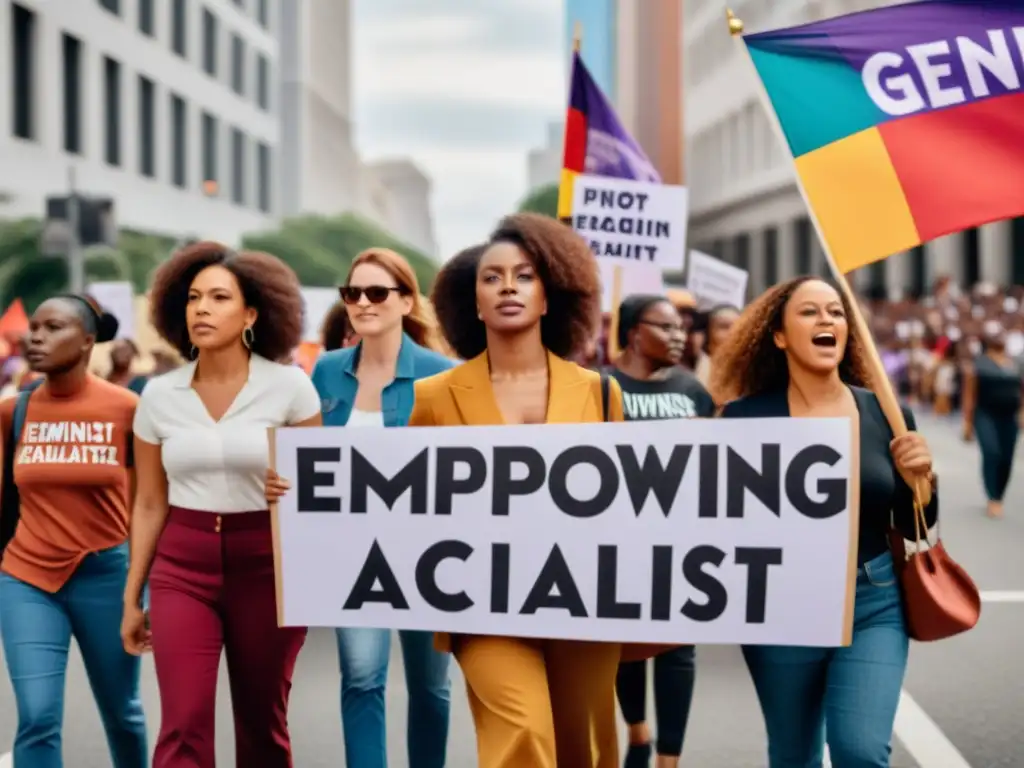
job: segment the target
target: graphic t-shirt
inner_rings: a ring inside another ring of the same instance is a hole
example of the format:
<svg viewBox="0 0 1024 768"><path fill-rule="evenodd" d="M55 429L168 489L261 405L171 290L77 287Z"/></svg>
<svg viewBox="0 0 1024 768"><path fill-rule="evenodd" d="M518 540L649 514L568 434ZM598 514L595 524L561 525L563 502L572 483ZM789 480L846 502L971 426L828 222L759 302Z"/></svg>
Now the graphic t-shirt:
<svg viewBox="0 0 1024 768"><path fill-rule="evenodd" d="M617 380L622 390L624 415L627 421L697 418L709 418L714 415L715 405L711 396L695 376L680 368L674 368L667 378L659 380L643 380L635 379L617 369L611 369L608 373Z"/></svg>
<svg viewBox="0 0 1024 768"><path fill-rule="evenodd" d="M63 586L87 554L119 545L127 540L129 511L129 469L132 465L132 424L138 396L124 388L90 375L82 391L70 397L54 397L45 384L31 394L21 438L14 455L14 479L20 493L20 519L15 534L3 555L2 570L14 577L53 594ZM15 399L0 403L0 426L7 451Z"/></svg>

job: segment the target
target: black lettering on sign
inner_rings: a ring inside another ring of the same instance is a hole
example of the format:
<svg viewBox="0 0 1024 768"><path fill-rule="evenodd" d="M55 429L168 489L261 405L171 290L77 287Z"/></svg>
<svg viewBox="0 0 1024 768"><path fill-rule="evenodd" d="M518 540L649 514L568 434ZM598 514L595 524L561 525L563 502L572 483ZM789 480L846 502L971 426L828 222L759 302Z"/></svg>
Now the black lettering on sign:
<svg viewBox="0 0 1024 768"><path fill-rule="evenodd" d="M801 450L790 463L786 471L785 482L786 495L791 505L801 514L810 519L821 520L830 518L841 513L847 507L847 480L843 478L822 478L817 481L817 492L825 497L819 502L810 498L806 491L807 477L812 467L821 464L832 467L841 459L841 455L832 448L825 445L812 445Z"/></svg>
<svg viewBox="0 0 1024 768"><path fill-rule="evenodd" d="M619 444L616 448L626 485L635 513L639 515L645 504L648 496L653 493L665 517L668 517L677 495L692 451L692 445L674 445L668 461L663 467L655 447L648 447L642 465L638 461L633 446Z"/></svg>
<svg viewBox="0 0 1024 768"><path fill-rule="evenodd" d="M747 579L746 624L764 624L766 611L768 572L769 567L782 565L783 559L783 552L782 548L746 547L737 547L735 555L736 563L747 567Z"/></svg>
<svg viewBox="0 0 1024 768"><path fill-rule="evenodd" d="M641 619L641 604L633 602L619 602L617 594L618 554L617 545L599 545L598 551L597 603L596 614L597 618L621 619Z"/></svg>
<svg viewBox="0 0 1024 768"><path fill-rule="evenodd" d="M416 587L426 603L437 610L448 613L457 613L472 607L475 603L466 592L448 593L441 590L437 584L436 572L441 562L450 558L466 562L475 550L468 543L457 540L443 540L431 545L418 559L415 571Z"/></svg>
<svg viewBox="0 0 1024 768"><path fill-rule="evenodd" d="M297 497L297 513L341 513L342 499L338 496L317 494L317 488L331 487L334 482L334 472L318 472L315 467L319 463L339 463L341 459L341 449L334 447L301 447L296 449Z"/></svg>
<svg viewBox="0 0 1024 768"><path fill-rule="evenodd" d="M492 613L503 614L508 614L510 574L510 545L506 543L492 543L492 551L490 609Z"/></svg>
<svg viewBox="0 0 1024 768"><path fill-rule="evenodd" d="M683 575L691 586L703 593L707 598L705 603L699 604L690 599L682 606L681 613L692 621L707 622L716 620L725 612L728 602L728 595L725 587L715 575L706 571L705 566L720 567L725 558L725 553L716 547L709 545L700 545L690 550L684 557L682 564Z"/></svg>
<svg viewBox="0 0 1024 768"><path fill-rule="evenodd" d="M472 494L483 487L487 474L486 460L480 451L469 447L440 447L436 452L434 515L451 515L453 496L460 494ZM468 473L464 479L456 479L455 474L458 466L468 467Z"/></svg>
<svg viewBox="0 0 1024 768"><path fill-rule="evenodd" d="M358 610L368 603L388 603L394 610L408 610L409 606L397 579L377 541L375 539L343 607L344 611Z"/></svg>
<svg viewBox="0 0 1024 768"><path fill-rule="evenodd" d="M698 518L718 518L718 445L701 445L699 449L698 512Z"/></svg>
<svg viewBox="0 0 1024 768"><path fill-rule="evenodd" d="M726 459L726 472L728 477L726 507L726 517L743 519L746 494L748 490L757 498L777 517L781 517L781 446L777 444L763 444L762 449L760 472L752 466L732 448L727 448Z"/></svg>
<svg viewBox="0 0 1024 768"><path fill-rule="evenodd" d="M511 497L517 495L529 495L541 489L544 485L546 469L543 457L537 450L529 447L515 446L511 447L496 447L493 453L492 516L508 516ZM512 465L521 465L526 468L525 475L518 479L513 479Z"/></svg>
<svg viewBox="0 0 1024 768"><path fill-rule="evenodd" d="M552 463L548 478L548 490L555 505L564 513L573 517L582 518L594 517L606 511L614 501L619 489L619 471L612 459L598 447L586 445L569 448L558 455ZM576 499L569 492L567 486L567 477L570 471L580 464L589 464L598 471L598 489L593 498L585 500Z"/></svg>
<svg viewBox="0 0 1024 768"><path fill-rule="evenodd" d="M584 602L567 563L558 545L555 544L520 610L521 615L531 615L543 608L567 610L571 616L577 618L586 618L587 614Z"/></svg>
<svg viewBox="0 0 1024 768"><path fill-rule="evenodd" d="M668 621L671 617L672 593L673 552L672 546L657 545L652 548L652 576L651 619L658 621Z"/></svg>
<svg viewBox="0 0 1024 768"><path fill-rule="evenodd" d="M368 504L368 493L370 489L390 510L405 492L410 492L410 514L427 514L428 464L428 449L423 449L391 478L383 474L354 447L351 451L351 496L350 513L363 514L367 512Z"/></svg>

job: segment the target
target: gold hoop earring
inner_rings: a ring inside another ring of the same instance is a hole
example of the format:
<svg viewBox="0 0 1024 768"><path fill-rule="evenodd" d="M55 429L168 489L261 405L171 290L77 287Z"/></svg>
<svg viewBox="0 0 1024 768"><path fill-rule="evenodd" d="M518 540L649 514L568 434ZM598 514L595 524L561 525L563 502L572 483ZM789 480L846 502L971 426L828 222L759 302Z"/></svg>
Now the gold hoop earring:
<svg viewBox="0 0 1024 768"><path fill-rule="evenodd" d="M198 351L197 347L193 344L191 347L190 352L189 359L194 361L197 357Z"/></svg>
<svg viewBox="0 0 1024 768"><path fill-rule="evenodd" d="M252 326L248 326L243 330L242 337L243 343L247 349L251 349L255 340L254 332Z"/></svg>

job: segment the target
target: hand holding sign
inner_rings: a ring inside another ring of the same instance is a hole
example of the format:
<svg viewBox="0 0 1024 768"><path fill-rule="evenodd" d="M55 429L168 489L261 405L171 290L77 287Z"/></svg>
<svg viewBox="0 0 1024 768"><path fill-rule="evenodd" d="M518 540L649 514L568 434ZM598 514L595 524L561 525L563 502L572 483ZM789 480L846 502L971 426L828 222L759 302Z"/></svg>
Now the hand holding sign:
<svg viewBox="0 0 1024 768"><path fill-rule="evenodd" d="M274 504L278 502L281 497L285 495L292 485L285 479L280 477L273 468L268 468L265 477L265 497L269 504Z"/></svg>

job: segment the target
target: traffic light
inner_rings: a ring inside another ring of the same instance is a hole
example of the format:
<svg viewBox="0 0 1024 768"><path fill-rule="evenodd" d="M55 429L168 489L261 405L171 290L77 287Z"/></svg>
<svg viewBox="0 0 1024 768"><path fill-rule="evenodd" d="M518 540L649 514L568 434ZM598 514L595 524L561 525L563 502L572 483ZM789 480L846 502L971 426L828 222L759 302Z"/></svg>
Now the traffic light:
<svg viewBox="0 0 1024 768"><path fill-rule="evenodd" d="M115 218L115 207L113 199L108 197L90 197L76 194L78 228L78 246L84 248L99 245L116 247L118 233ZM70 237L69 204L72 198L66 195L47 197L46 202L46 220L43 236L44 250L53 255L66 255Z"/></svg>

